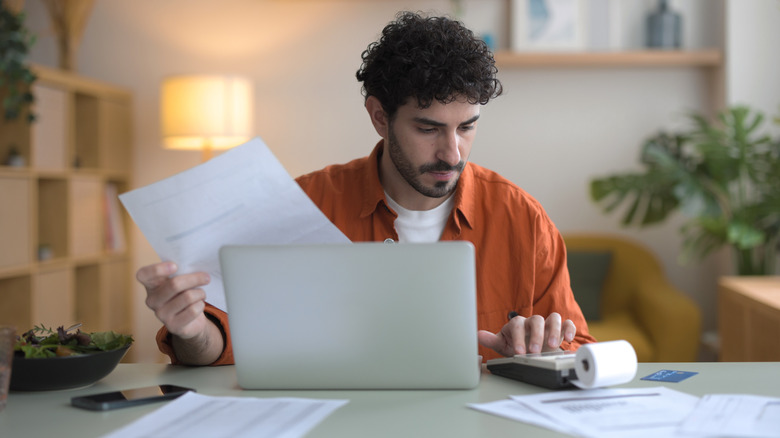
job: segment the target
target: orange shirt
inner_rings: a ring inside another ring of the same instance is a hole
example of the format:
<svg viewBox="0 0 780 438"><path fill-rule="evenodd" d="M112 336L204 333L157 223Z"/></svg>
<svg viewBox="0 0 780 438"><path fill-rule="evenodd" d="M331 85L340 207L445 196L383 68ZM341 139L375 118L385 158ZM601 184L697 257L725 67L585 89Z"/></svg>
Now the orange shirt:
<svg viewBox="0 0 780 438"><path fill-rule="evenodd" d="M510 310L527 317L536 314L546 316L554 311L560 313L563 319L571 319L577 328L577 334L573 342L561 345L565 350L574 350L582 344L596 341L588 333L587 324L571 290L564 242L558 230L537 201L517 186L496 173L469 162L461 174L454 196L454 207L440 240L466 240L474 244L476 253L478 328L497 333L508 320ZM329 166L323 169L297 178L297 182L328 218L352 241L370 241L399 240L393 225L397 215L387 206L379 179L378 166L383 147L381 140L370 156L354 160L346 164ZM208 305L206 312L221 324L228 340L225 350L215 364L233 363L232 348L229 342L229 330L226 313ZM161 350L177 362L167 341L165 327L158 334L158 344ZM479 351L485 360L500 356L496 352L480 346Z"/></svg>

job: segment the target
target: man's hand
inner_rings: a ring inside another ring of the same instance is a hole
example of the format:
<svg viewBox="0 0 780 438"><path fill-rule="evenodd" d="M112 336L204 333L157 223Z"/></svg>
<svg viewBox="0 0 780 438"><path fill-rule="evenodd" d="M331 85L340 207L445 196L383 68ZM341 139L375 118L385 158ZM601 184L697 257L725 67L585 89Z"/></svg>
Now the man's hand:
<svg viewBox="0 0 780 438"><path fill-rule="evenodd" d="M218 358L224 346L220 330L207 318L204 312L206 294L201 287L209 283L209 275L203 272L172 276L179 268L172 262L163 262L146 266L138 270L136 278L145 287L147 294L145 304L154 311L155 315L166 327L173 336L173 347L180 361L191 364L209 364Z"/></svg>
<svg viewBox="0 0 780 438"><path fill-rule="evenodd" d="M483 330L478 331L478 340L481 345L492 349L504 356L510 357L517 354L536 353L557 350L564 340L568 342L572 341L576 333L576 328L573 322L568 319L562 322L561 314L553 312L545 319L539 315L528 317L516 316L512 318L502 327L501 331L496 334Z"/></svg>

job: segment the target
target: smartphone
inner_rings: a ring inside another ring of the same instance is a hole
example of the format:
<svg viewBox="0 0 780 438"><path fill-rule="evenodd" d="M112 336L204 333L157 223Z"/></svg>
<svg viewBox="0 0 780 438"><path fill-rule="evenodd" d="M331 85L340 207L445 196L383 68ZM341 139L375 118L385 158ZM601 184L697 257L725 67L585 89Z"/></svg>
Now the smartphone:
<svg viewBox="0 0 780 438"><path fill-rule="evenodd" d="M89 410L102 411L156 402L166 400L173 399L180 396L189 391L196 391L190 388L173 385L163 384L163 385L135 388L112 392L107 392L84 396L72 397L70 402L73 406Z"/></svg>

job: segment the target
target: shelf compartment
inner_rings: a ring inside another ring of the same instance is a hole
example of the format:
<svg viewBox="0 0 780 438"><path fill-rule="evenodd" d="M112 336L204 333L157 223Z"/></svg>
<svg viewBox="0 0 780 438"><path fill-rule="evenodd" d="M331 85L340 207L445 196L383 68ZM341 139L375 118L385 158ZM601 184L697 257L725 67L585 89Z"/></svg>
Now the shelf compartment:
<svg viewBox="0 0 780 438"><path fill-rule="evenodd" d="M69 255L68 228L68 185L66 179L57 179L43 178L38 180L38 225L38 239L36 243L39 253L42 246L47 246L52 258L63 258Z"/></svg>
<svg viewBox="0 0 780 438"><path fill-rule="evenodd" d="M0 242L2 242L2 250L0 250L0 268L28 265L34 261L33 250L33 231L35 222L33 218L32 202L34 191L31 178L25 175L13 176L0 175L0 205L4 206L0 221Z"/></svg>
<svg viewBox="0 0 780 438"><path fill-rule="evenodd" d="M76 301L75 316L78 321L82 323L83 330L90 332L104 330L103 320L105 319L105 313L108 309L101 297L100 286L100 270L98 264L92 264L79 266L75 270L75 293Z"/></svg>
<svg viewBox="0 0 780 438"><path fill-rule="evenodd" d="M74 113L75 121L75 133L74 156L72 161L75 168L94 169L99 168L99 146L98 127L100 123L99 116L99 99L92 95L77 93L75 95L75 109Z"/></svg>
<svg viewBox="0 0 780 438"><path fill-rule="evenodd" d="M130 318L129 285L130 274L128 260L122 257L116 257L96 263L80 265L75 270L76 274L75 285L76 306L75 311L76 319L83 324L87 331L106 331L111 330L124 333L130 333L132 322Z"/></svg>
<svg viewBox="0 0 780 438"><path fill-rule="evenodd" d="M104 304L103 320L101 326L103 330L112 330L123 333L132 333L132 321L130 317L130 309L132 305L130 299L131 295L129 286L132 276L128 260L124 258L117 258L101 264L101 285L100 289L103 294L101 298Z"/></svg>
<svg viewBox="0 0 780 438"><path fill-rule="evenodd" d="M57 87L40 84L33 87L36 101L35 105L36 119L31 128L31 136L33 165L37 170L62 171L69 168L69 146L72 132L67 127L71 124L67 115L71 113L72 99L71 94Z"/></svg>
<svg viewBox="0 0 780 438"><path fill-rule="evenodd" d="M68 216L70 242L69 240L70 256L78 258L79 257L100 256L103 252L103 197L103 184L99 177L91 175L75 175L70 178L69 197L70 201Z"/></svg>
<svg viewBox="0 0 780 438"><path fill-rule="evenodd" d="M126 225L133 222L127 211L121 204L119 200L118 195L129 190L128 184L124 181L109 179L106 183L104 190L105 194L104 199L105 204L104 209L105 214L104 218L105 234L105 249L108 254L120 255L125 254L128 250L130 239L130 228Z"/></svg>
<svg viewBox="0 0 780 438"><path fill-rule="evenodd" d="M33 327L32 326L31 317L32 302L29 292L31 288L31 276L19 276L0 279L0 300L3 304L0 308L0 320L5 324L16 326L18 334Z"/></svg>
<svg viewBox="0 0 780 438"><path fill-rule="evenodd" d="M110 173L125 173L130 171L132 160L131 152L132 148L130 141L132 137L131 126L129 122L131 118L130 109L127 104L110 99L101 99L98 103L98 140L100 147L98 151L98 158L100 167Z"/></svg>
<svg viewBox="0 0 780 438"><path fill-rule="evenodd" d="M6 120L3 114L0 114L0 166L5 166L7 159L12 148L14 147L24 162L24 167L29 167L31 160L30 135L30 125L25 114L13 120ZM0 85L0 101L3 101L7 93L6 89Z"/></svg>
<svg viewBox="0 0 780 438"><path fill-rule="evenodd" d="M94 96L77 93L75 97L75 161L79 164L74 167L86 169L98 168L109 173L128 172L131 165L131 127L128 121L130 117L130 110L127 104L108 98L99 98Z"/></svg>
<svg viewBox="0 0 780 438"><path fill-rule="evenodd" d="M53 267L49 269L42 269L33 276L31 303L32 324L43 324L48 327L55 328L61 326L68 327L76 322L75 317L75 304L73 290L73 269L68 266L62 267Z"/></svg>

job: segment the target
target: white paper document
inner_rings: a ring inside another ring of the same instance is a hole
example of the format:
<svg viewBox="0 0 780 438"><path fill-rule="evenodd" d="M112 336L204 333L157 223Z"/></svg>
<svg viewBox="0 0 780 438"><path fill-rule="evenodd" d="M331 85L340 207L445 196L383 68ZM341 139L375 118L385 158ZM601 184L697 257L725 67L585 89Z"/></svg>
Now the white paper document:
<svg viewBox="0 0 780 438"><path fill-rule="evenodd" d="M674 436L678 425L692 412L699 398L661 386L649 388L631 389L598 389L559 391L523 396L511 396L512 401L523 405L524 409L510 408L505 404L493 405L485 404L469 405L474 409L548 428L573 435L588 437L618 438ZM545 425L545 421L558 424L555 428Z"/></svg>
<svg viewBox="0 0 780 438"><path fill-rule="evenodd" d="M689 417L682 424L680 430L684 436L694 437L701 436L756 437L780 437L780 398L749 395L727 394L712 394L703 396Z"/></svg>
<svg viewBox="0 0 780 438"><path fill-rule="evenodd" d="M231 244L343 243L350 241L319 209L291 177L260 138L256 138L200 165L150 185L123 194L118 197L162 261L175 261L179 268L178 274L205 271L211 275L211 283L204 288L209 303L226 311L218 254L220 246Z"/></svg>
<svg viewBox="0 0 780 438"><path fill-rule="evenodd" d="M237 438L246 437L259 438L263 437L286 438L300 437L304 435L337 409L347 404L349 400L324 400L293 398L215 397L188 392L151 413L122 428L104 436L104 438L133 438L140 437Z"/></svg>
<svg viewBox="0 0 780 438"><path fill-rule="evenodd" d="M511 399L504 399L491 402L474 404L467 405L476 410L533 425L559 432L573 435L577 435L577 429L571 429L556 421L531 409L526 405Z"/></svg>

